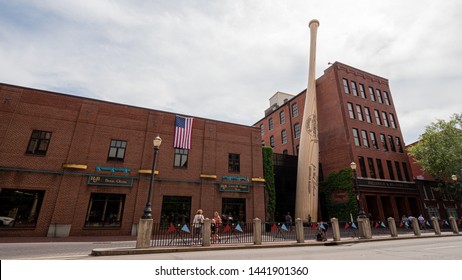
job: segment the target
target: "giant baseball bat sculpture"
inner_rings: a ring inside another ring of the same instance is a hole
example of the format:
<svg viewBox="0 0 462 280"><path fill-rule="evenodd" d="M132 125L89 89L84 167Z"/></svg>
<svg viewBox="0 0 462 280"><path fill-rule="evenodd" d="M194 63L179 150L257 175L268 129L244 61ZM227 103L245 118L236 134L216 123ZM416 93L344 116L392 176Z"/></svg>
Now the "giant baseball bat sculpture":
<svg viewBox="0 0 462 280"><path fill-rule="evenodd" d="M316 84L315 73L316 40L317 30L319 26L319 21L315 19L310 21L309 25L310 31L310 48L309 67L307 91L305 96L305 100L301 132L300 136L298 162L297 175L295 218L300 218L305 222L309 221L316 222L318 214L318 182L319 150L317 123Z"/></svg>

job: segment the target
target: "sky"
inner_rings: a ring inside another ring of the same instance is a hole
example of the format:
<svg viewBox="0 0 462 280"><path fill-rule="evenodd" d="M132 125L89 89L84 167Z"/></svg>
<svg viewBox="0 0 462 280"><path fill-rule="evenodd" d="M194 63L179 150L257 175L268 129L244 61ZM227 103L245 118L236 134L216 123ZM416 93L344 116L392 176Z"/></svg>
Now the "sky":
<svg viewBox="0 0 462 280"><path fill-rule="evenodd" d="M462 1L396 0L381 1L349 0L314 1L310 0L172 0L168 1L122 0L0 0L0 82L85 97L245 125L252 125L265 116L263 111L269 107L269 98L278 91L296 95L307 87L308 65L310 39L308 22L317 18L320 23L317 34L316 77L321 76L330 62L338 61L389 80L390 89L405 143L410 144L416 141L430 123L440 119L447 120L455 113L462 113Z"/></svg>

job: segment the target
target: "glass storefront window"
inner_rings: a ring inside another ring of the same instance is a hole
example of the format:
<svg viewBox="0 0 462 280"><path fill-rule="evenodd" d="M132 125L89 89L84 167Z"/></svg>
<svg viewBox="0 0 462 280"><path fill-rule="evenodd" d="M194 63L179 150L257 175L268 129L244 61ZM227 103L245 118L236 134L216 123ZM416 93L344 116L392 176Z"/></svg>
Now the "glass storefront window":
<svg viewBox="0 0 462 280"><path fill-rule="evenodd" d="M35 227L37 222L45 191L17 189L10 189L0 188L0 227Z"/></svg>
<svg viewBox="0 0 462 280"><path fill-rule="evenodd" d="M125 198L125 194L116 194L96 193L92 193L90 198L88 210L85 222L85 227L120 227L121 225L123 211Z"/></svg>
<svg viewBox="0 0 462 280"><path fill-rule="evenodd" d="M189 224L190 220L191 206L191 197L179 196L164 196L163 198L161 216L161 225L166 227L170 225L170 224L179 225Z"/></svg>

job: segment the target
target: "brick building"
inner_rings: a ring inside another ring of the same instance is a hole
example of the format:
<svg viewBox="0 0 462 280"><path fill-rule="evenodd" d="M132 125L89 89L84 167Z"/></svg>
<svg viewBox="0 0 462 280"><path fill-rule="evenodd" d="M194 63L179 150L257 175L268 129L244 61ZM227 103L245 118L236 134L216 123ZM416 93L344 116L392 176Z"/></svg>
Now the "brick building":
<svg viewBox="0 0 462 280"><path fill-rule="evenodd" d="M153 191L153 221L167 226L171 223L190 223L197 209L202 208L206 217L212 217L215 210L239 221L248 222L257 217L265 219L261 140L260 131L256 128L196 117L193 122L191 150L173 148L175 118L177 114L5 84L0 85L0 214L4 222L0 227L0 236L130 235L136 233L136 227L146 203L153 158L152 140L159 135L163 140L159 151Z"/></svg>
<svg viewBox="0 0 462 280"><path fill-rule="evenodd" d="M373 218L382 220L389 217L399 218L403 214L416 216L422 209L418 192L413 181L409 161L405 153L403 139L387 79L366 72L341 63L336 62L325 70L323 75L316 80L320 171L320 180L330 174L344 168L349 168L352 161L356 162L358 169L358 180L365 211L372 214ZM270 100L270 107L265 112L265 117L255 124L261 131L263 145L272 146L275 153L297 155L305 99L305 90L294 97L278 91Z"/></svg>

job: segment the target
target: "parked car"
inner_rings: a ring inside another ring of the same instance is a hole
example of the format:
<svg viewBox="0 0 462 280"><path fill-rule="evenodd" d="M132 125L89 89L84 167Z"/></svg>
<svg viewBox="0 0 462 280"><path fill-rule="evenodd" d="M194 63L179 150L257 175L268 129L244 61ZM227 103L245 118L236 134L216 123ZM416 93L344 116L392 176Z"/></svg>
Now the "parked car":
<svg viewBox="0 0 462 280"><path fill-rule="evenodd" d="M14 219L9 217L4 216L0 216L0 226L12 226L14 221Z"/></svg>

